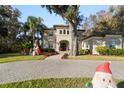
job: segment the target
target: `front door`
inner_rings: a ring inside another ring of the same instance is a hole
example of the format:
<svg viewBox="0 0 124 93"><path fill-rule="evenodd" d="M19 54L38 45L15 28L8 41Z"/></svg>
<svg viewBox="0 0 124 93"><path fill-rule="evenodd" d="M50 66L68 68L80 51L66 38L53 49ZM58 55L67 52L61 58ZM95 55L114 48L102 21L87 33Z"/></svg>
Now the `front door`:
<svg viewBox="0 0 124 93"><path fill-rule="evenodd" d="M66 51L67 44L65 43L61 43L60 48L61 51Z"/></svg>

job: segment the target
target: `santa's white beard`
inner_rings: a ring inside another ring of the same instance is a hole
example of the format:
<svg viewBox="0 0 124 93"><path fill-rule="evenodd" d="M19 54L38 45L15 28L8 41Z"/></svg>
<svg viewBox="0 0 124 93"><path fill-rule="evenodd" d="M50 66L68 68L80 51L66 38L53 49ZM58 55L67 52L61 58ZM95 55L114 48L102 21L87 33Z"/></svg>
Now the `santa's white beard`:
<svg viewBox="0 0 124 93"><path fill-rule="evenodd" d="M102 78L105 78L107 81L107 79L113 81L112 80L112 76L107 74L99 73L98 72L96 73L95 74L92 81L93 88L116 88L116 84L115 84L111 82L111 84L110 84L107 82L102 82ZM108 78L109 78L110 79L108 79Z"/></svg>
<svg viewBox="0 0 124 93"><path fill-rule="evenodd" d="M93 88L106 88L106 86L97 81L98 80L93 79L92 84L93 84Z"/></svg>
<svg viewBox="0 0 124 93"><path fill-rule="evenodd" d="M116 88L115 84L114 86L104 85L96 81L92 81L93 87L94 88Z"/></svg>
<svg viewBox="0 0 124 93"><path fill-rule="evenodd" d="M96 81L92 81L93 87L94 88L116 88L116 86L111 86L103 84L100 83Z"/></svg>

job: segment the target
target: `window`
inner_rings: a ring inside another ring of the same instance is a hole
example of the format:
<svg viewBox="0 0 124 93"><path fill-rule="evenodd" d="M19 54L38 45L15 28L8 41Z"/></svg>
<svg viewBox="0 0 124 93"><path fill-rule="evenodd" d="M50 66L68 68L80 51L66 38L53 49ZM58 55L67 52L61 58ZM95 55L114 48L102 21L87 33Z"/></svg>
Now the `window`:
<svg viewBox="0 0 124 93"><path fill-rule="evenodd" d="M60 34L62 34L62 30L60 30Z"/></svg>
<svg viewBox="0 0 124 93"><path fill-rule="evenodd" d="M88 49L90 49L90 46L88 42L85 43L85 48Z"/></svg>
<svg viewBox="0 0 124 93"><path fill-rule="evenodd" d="M49 48L53 48L53 42L49 42Z"/></svg>
<svg viewBox="0 0 124 93"><path fill-rule="evenodd" d="M117 40L113 39L109 42L109 48L116 48L116 41Z"/></svg>
<svg viewBox="0 0 124 93"><path fill-rule="evenodd" d="M103 45L103 41L101 40L96 40L96 45L100 46Z"/></svg>
<svg viewBox="0 0 124 93"><path fill-rule="evenodd" d="M49 37L50 36L53 36L53 32L48 32Z"/></svg>
<svg viewBox="0 0 124 93"><path fill-rule="evenodd" d="M69 30L68 29L67 34L69 34Z"/></svg>
<svg viewBox="0 0 124 93"><path fill-rule="evenodd" d="M63 34L66 34L66 30L62 30L64 31Z"/></svg>
<svg viewBox="0 0 124 93"><path fill-rule="evenodd" d="M86 47L88 50L89 47L87 43Z"/></svg>

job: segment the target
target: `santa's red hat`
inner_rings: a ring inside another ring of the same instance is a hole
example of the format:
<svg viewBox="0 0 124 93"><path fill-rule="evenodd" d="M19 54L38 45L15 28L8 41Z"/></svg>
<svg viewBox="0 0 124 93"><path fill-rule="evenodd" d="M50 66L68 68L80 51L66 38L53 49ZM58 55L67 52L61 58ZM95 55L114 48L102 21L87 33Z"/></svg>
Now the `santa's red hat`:
<svg viewBox="0 0 124 93"><path fill-rule="evenodd" d="M105 62L105 63L100 65L96 67L96 72L101 72L109 74L113 74L112 73L109 66L110 66L110 62Z"/></svg>

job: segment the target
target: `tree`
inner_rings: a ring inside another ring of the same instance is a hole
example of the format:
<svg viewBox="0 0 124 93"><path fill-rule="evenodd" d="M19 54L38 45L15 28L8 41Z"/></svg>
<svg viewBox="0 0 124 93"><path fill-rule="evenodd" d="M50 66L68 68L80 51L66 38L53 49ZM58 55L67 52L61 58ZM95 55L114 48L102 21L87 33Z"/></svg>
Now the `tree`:
<svg viewBox="0 0 124 93"><path fill-rule="evenodd" d="M98 12L97 11L96 15L90 15L91 22L92 20L93 22L93 30L101 32L104 31L108 31L112 30L111 25L112 17L113 16L105 11L102 10Z"/></svg>
<svg viewBox="0 0 124 93"><path fill-rule="evenodd" d="M124 6L123 5L119 5L115 7L115 12L114 10L115 15L113 16L118 20L116 20L118 24L118 30L122 32L124 32Z"/></svg>
<svg viewBox="0 0 124 93"><path fill-rule="evenodd" d="M0 35L4 37L7 36L8 32L8 29L6 25L7 25L8 21L6 20L10 19L11 15L12 14L8 12L10 11L8 11L10 6L6 6L0 5Z"/></svg>
<svg viewBox="0 0 124 93"><path fill-rule="evenodd" d="M117 25L117 30L123 33L124 35L124 6L122 5L117 5L119 6L114 7L114 12L113 10L114 14L114 18L116 19ZM122 43L124 42L123 38L122 40ZM123 44L122 45L122 49L124 47Z"/></svg>
<svg viewBox="0 0 124 93"><path fill-rule="evenodd" d="M26 39L27 35L27 33L29 30L30 29L27 22L24 23L23 22L20 28L21 31L19 31L24 33L24 39Z"/></svg>
<svg viewBox="0 0 124 93"><path fill-rule="evenodd" d="M43 35L44 33L44 29L48 28L46 27L47 26L43 24L43 18L42 20L39 16L38 18L37 31L37 39L39 34L41 37L42 45L41 43L43 49L43 45L44 43L43 40L44 42L43 38L44 39ZM39 44L39 41L38 42Z"/></svg>
<svg viewBox="0 0 124 93"><path fill-rule="evenodd" d="M17 9L16 8L14 9L9 5L3 6L5 5L0 5L0 38L1 42L0 46L0 50L7 51L11 51L12 49L12 51L18 48L13 48L17 46L16 43L16 36L20 26L20 22L18 20L19 16L20 18L21 12Z"/></svg>
<svg viewBox="0 0 124 93"><path fill-rule="evenodd" d="M30 29L31 35L33 39L33 45L35 42L34 43L35 40L35 35L37 22L37 18L33 16L29 16L27 20L28 25Z"/></svg>
<svg viewBox="0 0 124 93"><path fill-rule="evenodd" d="M71 51L71 55L76 56L78 53L78 45L77 38L77 34L76 30L77 32L77 27L80 23L82 20L82 16L78 14L80 13L79 10L79 6L75 5L44 5L46 6L42 5L43 9L45 7L51 14L54 13L61 16L61 17L69 23L69 29L72 33L72 41L74 42L71 42L71 48L72 46Z"/></svg>
<svg viewBox="0 0 124 93"><path fill-rule="evenodd" d="M121 10L118 10L118 7L121 7L119 6L115 7L117 6L110 6L108 10L106 11L102 10L93 15L90 15L89 18L90 19L90 23L92 23L92 26L88 27L91 29L89 30L101 32L105 31L109 32L107 31L112 32L122 32L122 29L124 26L123 27L124 22L122 22L123 18L122 15L124 10L121 8L119 8Z"/></svg>
<svg viewBox="0 0 124 93"><path fill-rule="evenodd" d="M43 23L43 19L40 17L29 16L27 20L27 23L30 30L29 35L30 33L33 38L33 45L35 42L35 35L37 32L37 39L39 34L40 34L42 38L42 42L43 40L43 29L47 28L46 27ZM38 40L38 42L39 42L39 41Z"/></svg>
<svg viewBox="0 0 124 93"><path fill-rule="evenodd" d="M91 23L90 19L86 17L84 20L82 28L85 29L85 33L86 32L90 31L91 26L92 28L93 23Z"/></svg>

